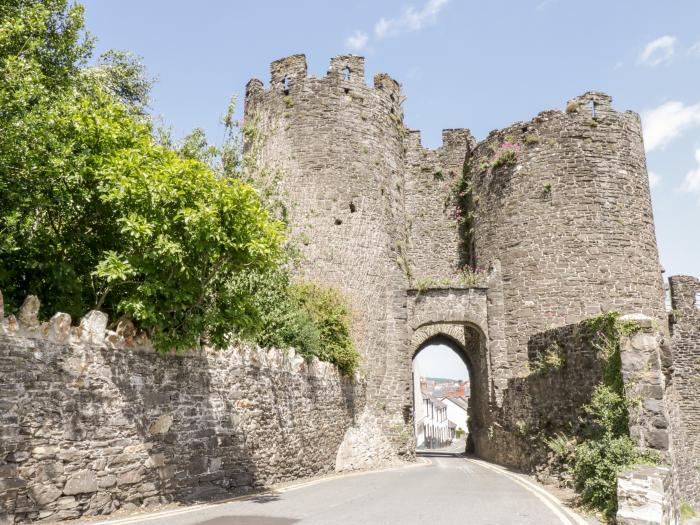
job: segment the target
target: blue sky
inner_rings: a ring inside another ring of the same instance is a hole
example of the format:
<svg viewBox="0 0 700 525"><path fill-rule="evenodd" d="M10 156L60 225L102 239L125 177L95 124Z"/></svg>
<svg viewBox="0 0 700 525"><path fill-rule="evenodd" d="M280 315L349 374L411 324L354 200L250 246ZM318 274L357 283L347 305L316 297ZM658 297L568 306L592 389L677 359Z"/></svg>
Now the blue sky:
<svg viewBox="0 0 700 525"><path fill-rule="evenodd" d="M591 89L611 93L617 110L633 110L642 113L661 260L668 274L700 274L700 2L696 0L587 0L512 0L508 1L404 0L338 2L302 0L279 2L258 0L254 2L161 0L85 0L87 28L97 39L97 53L112 48L125 49L142 56L151 73L159 79L154 89L153 113L162 116L178 137L195 127L202 127L215 143L223 136L218 121L231 94L243 95L245 83L253 76L268 82L270 61L295 53L306 53L311 75L324 75L330 57L347 51L367 56L367 78L384 71L400 82L407 99L405 105L406 125L423 131L424 146L439 147L441 128L468 127L479 140L493 129L531 118L544 109L564 108L566 100Z"/></svg>

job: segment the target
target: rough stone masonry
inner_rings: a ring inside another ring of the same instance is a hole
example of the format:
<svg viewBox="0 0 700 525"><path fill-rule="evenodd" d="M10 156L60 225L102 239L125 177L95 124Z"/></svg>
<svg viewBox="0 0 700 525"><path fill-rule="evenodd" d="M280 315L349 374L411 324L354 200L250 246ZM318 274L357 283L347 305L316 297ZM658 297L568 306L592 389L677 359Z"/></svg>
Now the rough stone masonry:
<svg viewBox="0 0 700 525"><path fill-rule="evenodd" d="M384 73L375 75L372 87L365 83L364 58L352 55L336 56L324 78L309 77L304 54L273 61L269 86L254 78L246 86L245 120L261 130L260 165L282 175L277 190L286 207L292 236L303 240L301 277L337 287L348 297L353 314L352 336L362 355L363 382L351 381L324 364L308 363L285 352L245 348L162 357L142 351L149 346L127 324L110 333L102 314L93 311L75 328L64 313L41 325L36 318L38 303L30 297L17 318L0 319L0 409L0 500L6 520L53 519L108 512L117 507L202 497L325 472L370 466L397 456L413 458L411 360L433 341L448 344L463 357L471 376L470 434L472 450L483 458L527 470L539 470L547 453L532 437L539 431L558 432L575 420L601 373L595 350L576 338L579 323L600 313L617 309L642 328L623 344L623 377L628 394L641 402L630 413L631 435L639 447L658 450L667 465L623 474L618 487L623 523L673 523L681 501L699 506L698 427L700 410L698 280L688 276L671 278L673 309L669 326L655 235L640 120L635 113L614 111L609 95L593 91L570 100L564 110L547 111L476 141L467 129L444 129L442 146L433 151L422 147L419 132L404 127L400 84ZM536 359L554 343L567 363L554 374L532 374Z"/></svg>
<svg viewBox="0 0 700 525"><path fill-rule="evenodd" d="M334 366L317 361L307 361L292 352L245 347L167 356L155 354L147 339L136 332L129 323L120 323L116 332L106 330L106 314L91 311L76 328L66 314L57 314L47 323L37 321L38 300L30 296L18 314L0 322L0 524L38 520L61 520L174 501L192 501L238 494L276 483L328 473L350 466L339 449L352 450L355 442L375 441L369 451L382 449L380 429L362 413L364 386L360 380L342 376ZM383 458L355 453L351 467L362 468ZM352 427L359 420L364 430Z"/></svg>
<svg viewBox="0 0 700 525"><path fill-rule="evenodd" d="M673 384L673 346L680 336L670 341L661 266L659 262L640 119L636 113L614 111L610 95L591 91L568 101L564 110L544 111L531 120L491 132L485 140L476 142L467 128L443 130L443 145L434 151L421 147L420 133L404 126L400 84L384 73L375 75L372 87L365 83L364 58L352 55L334 56L324 78L308 76L305 55L294 55L272 62L269 86L254 78L247 84L245 117L262 131L261 164L282 173L279 191L285 202L293 232L304 237L302 277L338 286L348 296L355 313L353 335L367 367L367 409L381 417L384 431L399 454L412 455L413 440L402 430L411 425L411 362L416 353L433 341L448 342L463 356L473 379L470 427L474 452L487 459L531 470L541 458L527 456L531 451L518 434L549 407L567 407L562 419L575 418L600 371L586 348L570 348L580 368L563 372L569 376L548 385L529 378L536 347L544 332L570 327L600 313L617 310L653 326L639 341L630 342L626 378L631 391L643 384L647 401L632 431L639 447L660 449L669 457L675 449L665 427L682 420L689 429L696 410L684 388L698 395L698 382L677 379L675 392L687 400L675 408L689 414L671 418L664 398ZM464 262L481 269L481 279L468 294L458 279ZM686 344L678 355L698 356L697 346ZM675 333L688 334L688 328L677 326Z"/></svg>

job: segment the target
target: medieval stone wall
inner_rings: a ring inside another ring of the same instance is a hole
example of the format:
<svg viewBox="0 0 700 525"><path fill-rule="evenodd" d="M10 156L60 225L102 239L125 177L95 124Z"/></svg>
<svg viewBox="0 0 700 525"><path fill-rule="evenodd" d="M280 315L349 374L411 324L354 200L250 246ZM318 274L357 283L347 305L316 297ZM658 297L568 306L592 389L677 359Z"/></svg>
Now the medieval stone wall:
<svg viewBox="0 0 700 525"><path fill-rule="evenodd" d="M664 318L663 295L639 116L612 110L610 96L590 92L569 102L566 112L545 111L531 121L493 132L478 145L466 129L444 130L442 147L431 151L421 146L419 133L404 127L400 85L385 74L375 75L373 88L364 84L364 58L348 54L333 58L325 78L308 77L305 56L296 55L273 62L269 88L254 78L247 86L245 118L258 124L266 140L259 155L265 165L280 170L279 192L287 206L292 233L303 237L302 277L338 286L349 297L355 316L353 331L367 373L369 405L385 420L384 429L400 450L405 442L393 428L411 423L405 409L411 402L411 377L405 358L415 353L409 288L422 278L448 283L461 263L468 262L489 270L486 278L487 329L482 328L485 366L481 397L492 414L506 414L503 404L507 395L513 404L513 384L527 375L529 339L545 330L566 326L611 309ZM454 192L463 170L471 178L471 210L460 209ZM506 421L492 420L505 429L511 426L509 415ZM459 215L471 211L464 223Z"/></svg>
<svg viewBox="0 0 700 525"><path fill-rule="evenodd" d="M696 511L700 508L700 280L690 276L675 276L670 278L671 302L672 307L671 320L671 349L672 353L671 372L671 384L669 390L669 400L671 423L672 448L675 474L677 480L680 499L694 507Z"/></svg>
<svg viewBox="0 0 700 525"><path fill-rule="evenodd" d="M568 435L576 432L583 405L589 403L594 388L601 380L601 368L596 349L586 339L581 337L581 327L576 323L531 335L527 342L527 370L507 380L500 405L493 408L490 421L482 430L478 440L482 445L479 452L481 457L531 472L546 464L551 453L543 437L562 432ZM538 369L536 363L549 351L557 352L561 360L561 367Z"/></svg>
<svg viewBox="0 0 700 525"><path fill-rule="evenodd" d="M404 135L402 102L399 84L386 75L375 75L373 88L364 83L364 58L350 55L334 57L326 76L320 79L306 76L306 59L301 54L273 62L270 86L266 90L258 79L250 81L247 87L245 114L247 120L256 122L264 138L260 156L266 164L284 172L278 188L287 205L291 236L302 236L302 277L338 287L349 300L353 314L352 333L367 372L369 402L387 404L378 394L396 389L399 379L410 380L410 371L395 368L405 343L405 290L408 284L407 253L407 234L404 221L403 139ZM398 405L388 410L387 430L402 422Z"/></svg>
<svg viewBox="0 0 700 525"><path fill-rule="evenodd" d="M405 169L406 187L405 205L406 209L406 222L408 233L408 256L413 283L418 282L422 279L445 279L454 278L462 258L460 237L457 218L459 211L454 193L462 173L466 157L475 141L468 130L443 130L443 146L435 150L423 148L420 142L420 132L413 130L408 131L406 139L406 165Z"/></svg>
<svg viewBox="0 0 700 525"><path fill-rule="evenodd" d="M40 519L55 520L110 513L116 509L235 495L275 483L332 472L336 467L339 448L349 437L363 442L373 438L371 422L352 428L363 408L364 385L341 375L334 366L316 361L308 362L291 352L244 347L175 355L155 355L147 341L123 325L117 333L106 330L106 315L94 311L77 327L71 327L68 315L59 313L48 323L39 324L26 307L18 320L11 316L0 324L0 524ZM356 468L377 463L378 458L344 453L340 469L353 460Z"/></svg>

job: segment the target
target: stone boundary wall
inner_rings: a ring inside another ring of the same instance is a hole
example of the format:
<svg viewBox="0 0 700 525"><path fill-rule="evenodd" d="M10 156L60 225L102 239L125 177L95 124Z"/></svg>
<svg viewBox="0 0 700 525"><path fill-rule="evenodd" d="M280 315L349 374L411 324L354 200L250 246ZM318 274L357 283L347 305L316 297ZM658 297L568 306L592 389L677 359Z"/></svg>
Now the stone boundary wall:
<svg viewBox="0 0 700 525"><path fill-rule="evenodd" d="M696 512L700 514L700 279L690 276L674 276L669 279L670 283L672 314L670 319L672 356L669 395L670 417L672 442L671 446L680 501L692 506Z"/></svg>
<svg viewBox="0 0 700 525"><path fill-rule="evenodd" d="M569 434L576 429L583 406L589 402L595 385L601 381L601 368L596 349L579 336L580 325L576 323L540 332L530 337L527 346L529 370L509 379L504 389L501 406L493 406L493 420L484 430L485 434L479 441L483 444L482 453L484 458L529 472L534 472L543 480L563 474L552 464L553 454L542 438L561 432ZM538 370L536 364L548 350L554 351L561 357L561 367Z"/></svg>
<svg viewBox="0 0 700 525"><path fill-rule="evenodd" d="M670 525L679 523L676 503L672 498L672 474L669 467L639 466L619 473L617 485L618 509L616 516L616 525Z"/></svg>
<svg viewBox="0 0 700 525"><path fill-rule="evenodd" d="M333 472L342 447L345 464L353 441L364 439L363 428L352 428L364 400L364 383L342 376L334 366L314 360L307 361L293 352L242 347L175 355L155 354L146 340L127 323L120 323L116 332L106 330L107 315L92 311L75 328L66 314L56 314L47 324L37 322L38 301L29 297L18 316L3 319L0 303L0 517L1 525L37 520L53 521L109 513L117 509L177 501L192 501L238 494L275 483ZM376 458L359 458L366 463Z"/></svg>

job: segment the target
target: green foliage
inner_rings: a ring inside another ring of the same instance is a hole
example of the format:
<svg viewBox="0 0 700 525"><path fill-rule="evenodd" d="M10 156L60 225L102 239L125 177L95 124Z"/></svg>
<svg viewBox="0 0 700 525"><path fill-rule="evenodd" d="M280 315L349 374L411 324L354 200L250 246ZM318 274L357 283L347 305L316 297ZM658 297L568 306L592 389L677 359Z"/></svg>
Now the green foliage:
<svg viewBox="0 0 700 525"><path fill-rule="evenodd" d="M531 373L538 375L545 375L555 371L560 370L565 363L565 357L562 348L555 342L553 342L542 352L536 357L531 366Z"/></svg>
<svg viewBox="0 0 700 525"><path fill-rule="evenodd" d="M238 332L264 347L293 347L301 354L307 357L314 357L336 364L344 373L351 373L355 371L359 362L359 356L350 337L350 316L344 300L336 290L311 283L291 284L288 273L280 268L265 272L246 272L236 277L231 285L239 295L251 297L247 318L251 320L247 326L237 326Z"/></svg>
<svg viewBox="0 0 700 525"><path fill-rule="evenodd" d="M457 273L457 280L459 284L469 286L476 286L484 284L485 276L485 271L480 268L464 265Z"/></svg>
<svg viewBox="0 0 700 525"><path fill-rule="evenodd" d="M456 271L452 276L448 277L434 278L430 277L417 279L413 286L421 293L431 288L449 287L458 286L477 286L483 283L485 276L485 272L479 268L473 268L466 266Z"/></svg>
<svg viewBox="0 0 700 525"><path fill-rule="evenodd" d="M598 510L608 519L613 519L617 510L617 497L616 490L617 476L624 467L639 462L640 458L632 440L627 436L614 436L610 434L605 434L599 438L582 442L576 447L572 473L576 481L576 488L580 492L583 502L589 506Z"/></svg>
<svg viewBox="0 0 700 525"><path fill-rule="evenodd" d="M0 68L6 81L0 84L0 224L0 285L11 308L16 307L27 293L41 296L44 316L59 309L77 317L93 307L129 315L150 332L159 350L193 347L205 333L214 345L224 345L231 321L238 315L242 305L226 294L226 281L239 270L271 267L278 260L282 226L270 220L254 189L234 178L221 179L198 160L183 159L174 152L155 143L149 121L136 115L128 102L143 99L143 92L116 89L127 84L128 69L120 69L122 76L86 74L78 67L89 51L89 43L79 41L83 10L59 1L36 2L16 1L3 4L0 31ZM118 83L102 82L98 78L122 78Z"/></svg>
<svg viewBox="0 0 700 525"><path fill-rule="evenodd" d="M538 135L534 133L527 133L523 138L523 142L524 144L529 146L533 146L539 143L540 139Z"/></svg>
<svg viewBox="0 0 700 525"><path fill-rule="evenodd" d="M458 180L454 190L454 199L456 207L455 216L458 222L458 227L460 238L460 266L475 266L474 239L474 232L475 210L476 201L473 194L472 171L472 167L470 162L465 162L463 168L462 175Z"/></svg>
<svg viewBox="0 0 700 525"><path fill-rule="evenodd" d="M110 50L100 56L96 66L86 69L85 74L92 78L107 90L119 101L135 114L141 115L145 114L146 109L150 102L150 92L155 80L148 77L142 59L126 51Z"/></svg>
<svg viewBox="0 0 700 525"><path fill-rule="evenodd" d="M586 437L576 446L571 470L575 480L576 488L580 493L584 503L602 512L606 518L613 519L617 510L617 477L620 472L631 465L645 463L653 464L657 462L656 456L650 452L642 452L637 449L629 434L627 404L625 398L608 385L602 384L595 388L590 404L585 407L589 425Z"/></svg>
<svg viewBox="0 0 700 525"><path fill-rule="evenodd" d="M507 167L514 166L517 162L517 157L515 151L509 149L501 152L496 159L492 162L491 167L495 169L502 167Z"/></svg>
<svg viewBox="0 0 700 525"><path fill-rule="evenodd" d="M585 406L582 421L584 430L574 439L559 435L547 441L549 447L568 465L584 504L601 512L606 519L613 519L617 510L616 482L618 474L624 469L632 465L642 463L655 463L659 459L651 452L638 450L629 435L628 401L625 397L621 371L620 338L639 328L635 323L619 321L620 313L612 311L582 322L579 336L582 341L591 344L598 350L603 370L603 381L595 387L589 404Z"/></svg>
<svg viewBox="0 0 700 525"><path fill-rule="evenodd" d="M415 288L421 293L426 291L431 288L443 287L447 287L451 286L452 282L450 279L442 278L421 278L415 281Z"/></svg>
<svg viewBox="0 0 700 525"><path fill-rule="evenodd" d="M288 271L282 267L276 267L261 271L242 271L233 276L228 282L228 293L233 297L240 298L240 303L243 307L231 327L241 338L268 348L295 348L298 353L308 358L313 357L336 364L344 373L352 374L359 364L359 355L356 351L349 334L351 319L343 298L336 290L311 283L293 284Z"/></svg>
<svg viewBox="0 0 700 525"><path fill-rule="evenodd" d="M280 173L261 164L258 156L264 140L252 119L243 125L233 119L234 99L222 121L227 132L222 149L209 144L202 130L196 129L174 147L169 132L154 127L146 112L151 84L140 61L124 52L107 52L92 69L83 66L91 50L91 41L80 37L83 25L82 8L60 0L8 0L0 6L0 149L0 284L8 310L16 309L28 293L42 297L42 317L62 310L77 318L93 307L129 317L150 334L157 349L164 351L194 348L203 340L216 347L227 345L232 337L253 341L265 346L294 347L303 355L332 362L350 374L360 361L349 334L350 316L341 296L333 290L310 284L293 285L282 263L290 260L291 249L283 250L283 224L271 216L287 217L276 190Z"/></svg>
<svg viewBox="0 0 700 525"><path fill-rule="evenodd" d="M309 353L321 359L335 364L344 372L351 373L357 368L359 361L359 355L355 348L349 332L350 322L350 314L342 297L336 290L311 283L303 283L294 286L292 290L292 299L296 301L300 308L307 312L319 334L319 346L315 349L310 349Z"/></svg>
<svg viewBox="0 0 700 525"><path fill-rule="evenodd" d="M684 501L680 506L680 517L682 522L691 519L697 515L693 507L688 503Z"/></svg>
<svg viewBox="0 0 700 525"><path fill-rule="evenodd" d="M560 432L549 438L544 439L547 445L555 454L555 455L566 463L572 460L575 449L576 441L573 439Z"/></svg>
<svg viewBox="0 0 700 525"><path fill-rule="evenodd" d="M193 160L197 160L210 167L214 167L217 160L220 154L219 150L214 146L209 144L203 129L196 128L183 138L177 146L177 151L181 158Z"/></svg>

